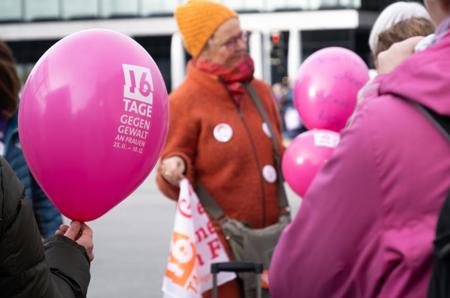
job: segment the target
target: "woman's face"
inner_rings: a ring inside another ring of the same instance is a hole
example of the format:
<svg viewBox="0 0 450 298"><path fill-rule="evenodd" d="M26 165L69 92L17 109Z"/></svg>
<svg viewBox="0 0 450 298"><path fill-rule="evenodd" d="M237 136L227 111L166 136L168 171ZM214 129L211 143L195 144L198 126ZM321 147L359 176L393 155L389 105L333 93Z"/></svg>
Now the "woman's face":
<svg viewBox="0 0 450 298"><path fill-rule="evenodd" d="M445 19L450 16L450 0L424 0L424 3L435 25L437 26Z"/></svg>
<svg viewBox="0 0 450 298"><path fill-rule="evenodd" d="M239 62L245 55L247 51L247 34L241 30L240 24L238 18L232 18L220 25L208 42L206 47L201 54L200 57L211 62L230 67Z"/></svg>

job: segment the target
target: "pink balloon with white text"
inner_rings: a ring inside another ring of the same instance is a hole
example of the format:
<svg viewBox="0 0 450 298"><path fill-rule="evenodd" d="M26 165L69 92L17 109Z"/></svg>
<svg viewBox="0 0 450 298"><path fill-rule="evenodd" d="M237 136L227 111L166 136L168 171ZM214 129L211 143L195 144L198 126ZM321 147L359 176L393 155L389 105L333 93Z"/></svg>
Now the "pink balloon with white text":
<svg viewBox="0 0 450 298"><path fill-rule="evenodd" d="M165 140L167 132L168 112L167 91L159 69L145 49L129 37L114 31L96 29L83 31L69 35L56 43L43 55L33 69L23 89L19 113L19 129L24 155L32 173L45 192L63 214L74 220L86 221L98 218L130 195L146 178L156 163Z"/></svg>
<svg viewBox="0 0 450 298"><path fill-rule="evenodd" d="M315 177L323 165L331 156L340 139L339 133L328 130L314 129L303 133L296 137L288 146L283 156L282 165L282 172L286 181L293 191L300 196L303 197Z"/></svg>

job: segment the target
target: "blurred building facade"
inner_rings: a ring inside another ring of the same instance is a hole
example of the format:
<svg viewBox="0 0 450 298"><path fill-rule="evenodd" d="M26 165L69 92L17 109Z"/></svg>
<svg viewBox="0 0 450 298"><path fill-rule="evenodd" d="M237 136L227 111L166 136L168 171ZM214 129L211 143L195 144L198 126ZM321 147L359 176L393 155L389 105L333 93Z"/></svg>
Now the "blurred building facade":
<svg viewBox="0 0 450 298"><path fill-rule="evenodd" d="M6 40L12 48L19 63L19 70L24 79L33 65L46 50L59 39L73 32L91 28L103 28L115 30L131 36L149 52L158 65L164 77L169 91L180 83L183 78L187 59L172 13L175 7L186 0L0 0L0 38ZM283 77L294 78L300 64L308 55L321 48L331 46L341 46L355 51L370 64L367 42L370 29L379 11L389 4L396 1L378 0L222 0L221 2L241 13L241 23L243 28L251 32L249 43L250 53L255 60L256 76L272 83L281 81Z"/></svg>

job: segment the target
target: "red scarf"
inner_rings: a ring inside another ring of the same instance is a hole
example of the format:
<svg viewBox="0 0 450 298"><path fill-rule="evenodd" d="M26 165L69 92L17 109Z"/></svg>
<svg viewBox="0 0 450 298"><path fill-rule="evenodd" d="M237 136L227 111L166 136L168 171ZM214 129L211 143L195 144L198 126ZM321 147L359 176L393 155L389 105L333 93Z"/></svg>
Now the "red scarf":
<svg viewBox="0 0 450 298"><path fill-rule="evenodd" d="M228 67L218 64L199 59L193 60L193 65L200 70L216 76L224 83L226 88L236 103L239 105L245 93L246 93L245 84L249 83L253 78L254 68L254 64L252 58L247 55L238 63L232 67Z"/></svg>

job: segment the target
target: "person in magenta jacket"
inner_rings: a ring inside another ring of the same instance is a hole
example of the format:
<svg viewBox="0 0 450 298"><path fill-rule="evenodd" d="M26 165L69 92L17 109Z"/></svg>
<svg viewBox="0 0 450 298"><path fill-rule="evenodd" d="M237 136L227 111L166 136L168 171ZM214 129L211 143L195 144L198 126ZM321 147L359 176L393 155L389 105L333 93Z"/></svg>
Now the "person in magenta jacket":
<svg viewBox="0 0 450 298"><path fill-rule="evenodd" d="M420 38L412 38L395 45L378 57L384 74L377 77L372 86L369 99L363 101L352 124L342 132L341 143L316 177L306 194L300 210L292 224L284 231L274 253L269 278L272 298L363 298L368 297L397 298L411 298L426 297L431 270L433 240L438 213L450 188L450 143L415 105L420 104L441 115L450 116L450 0L426 0L425 3L433 20L438 26L433 42L426 50L412 54L415 46Z"/></svg>

